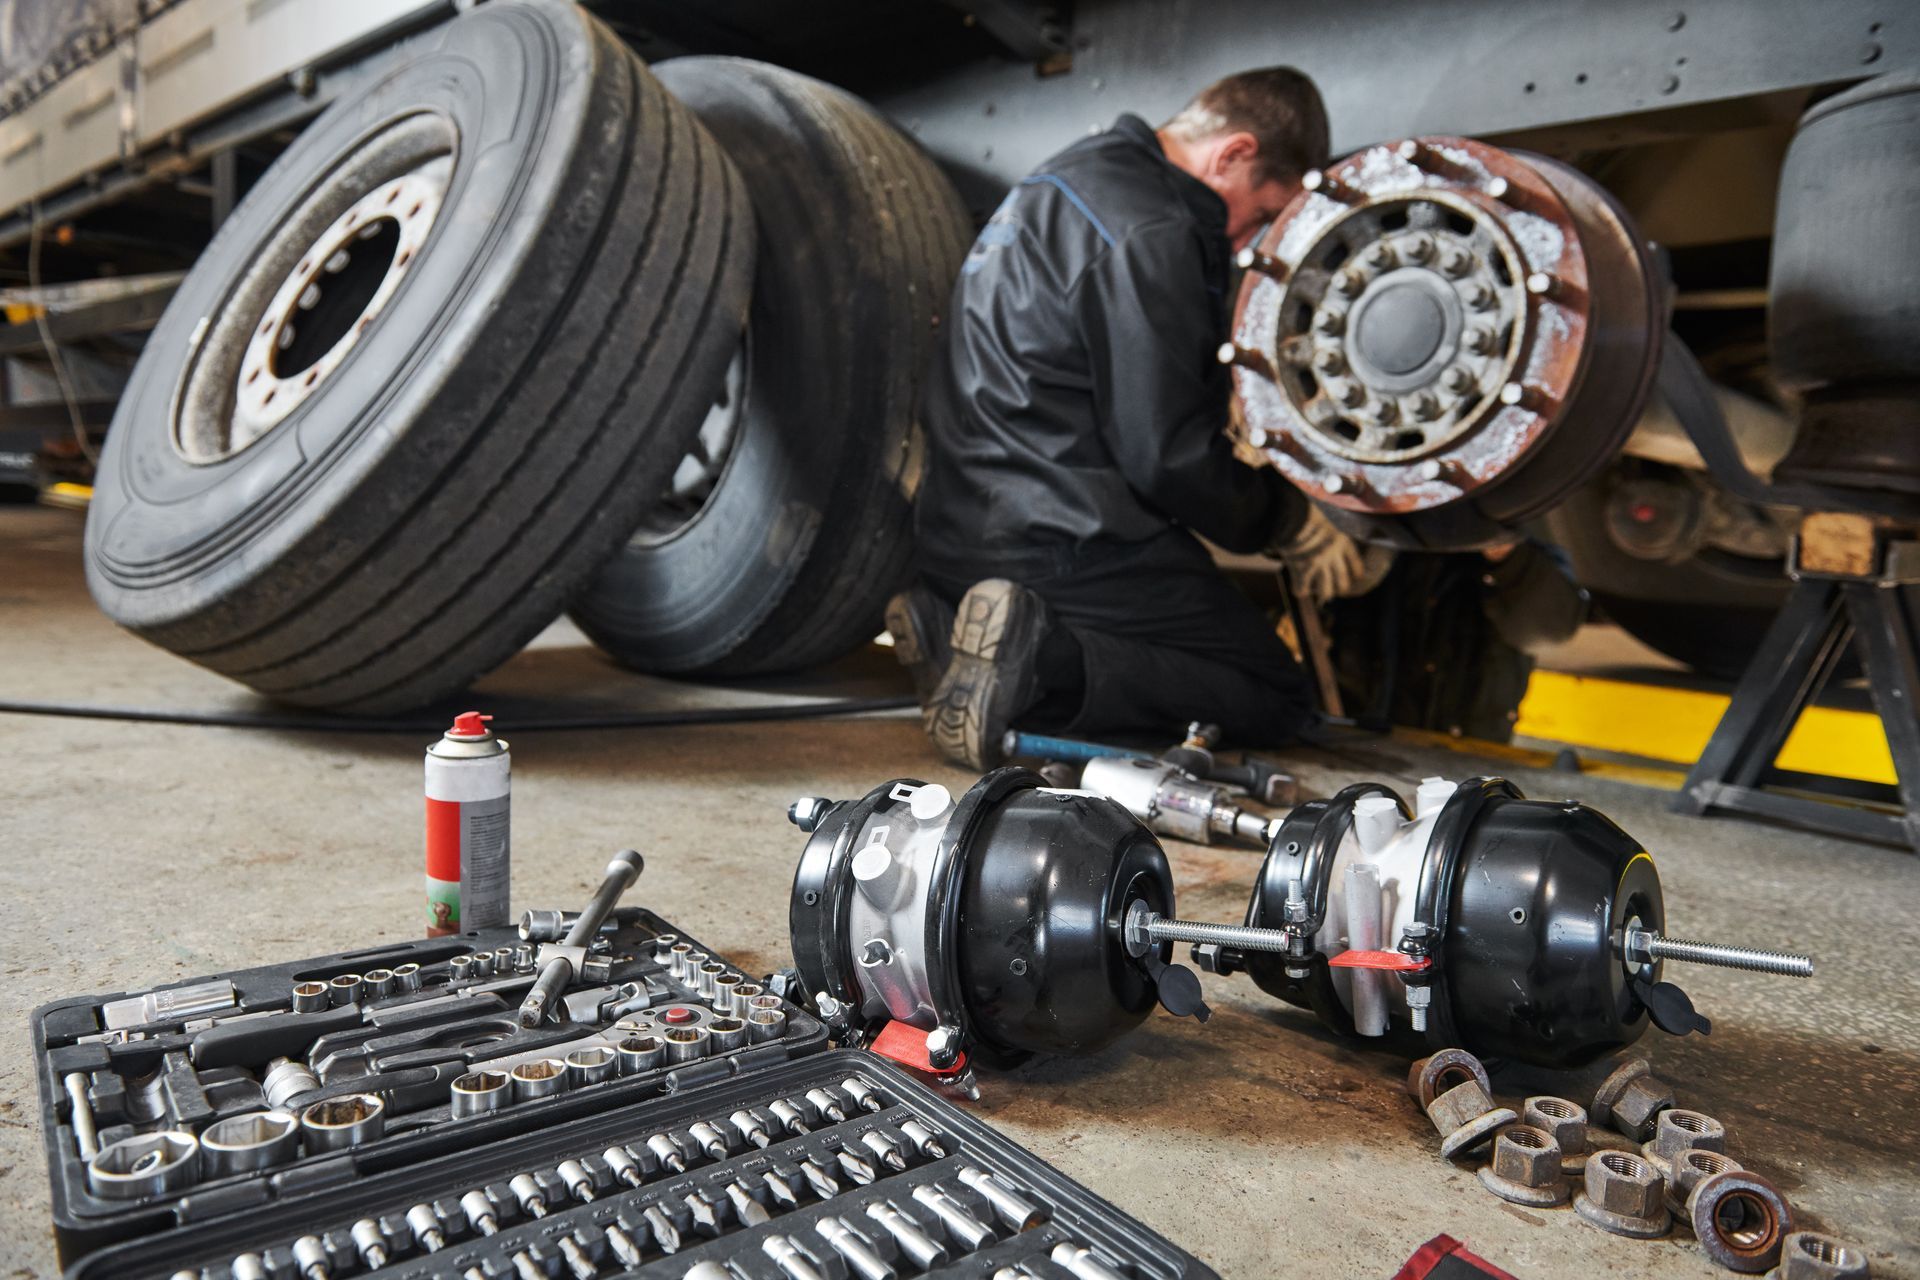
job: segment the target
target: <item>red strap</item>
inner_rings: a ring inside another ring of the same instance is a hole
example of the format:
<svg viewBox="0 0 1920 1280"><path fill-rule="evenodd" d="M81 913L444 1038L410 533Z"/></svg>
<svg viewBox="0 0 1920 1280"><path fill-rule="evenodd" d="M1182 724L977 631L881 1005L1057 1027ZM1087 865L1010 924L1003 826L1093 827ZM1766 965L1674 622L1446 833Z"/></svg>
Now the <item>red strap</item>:
<svg viewBox="0 0 1920 1280"><path fill-rule="evenodd" d="M871 1051L916 1071L936 1076L948 1076L957 1074L965 1068L967 1059L963 1052L949 1068L937 1069L931 1064L926 1047L928 1033L912 1026L898 1021L889 1021L869 1046Z"/></svg>
<svg viewBox="0 0 1920 1280"><path fill-rule="evenodd" d="M1421 972L1431 967L1431 958L1416 959L1396 951L1366 950L1348 950L1331 957L1327 962L1330 967L1346 967L1401 972Z"/></svg>

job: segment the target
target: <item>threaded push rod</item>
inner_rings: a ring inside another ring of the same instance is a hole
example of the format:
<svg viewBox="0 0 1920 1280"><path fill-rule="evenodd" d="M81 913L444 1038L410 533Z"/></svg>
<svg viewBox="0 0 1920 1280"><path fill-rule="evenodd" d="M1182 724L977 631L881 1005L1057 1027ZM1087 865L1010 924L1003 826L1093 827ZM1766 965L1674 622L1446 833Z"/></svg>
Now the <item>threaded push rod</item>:
<svg viewBox="0 0 1920 1280"><path fill-rule="evenodd" d="M1626 949L1631 958L1645 961L1662 960L1696 963L1783 976L1811 977L1815 963L1810 956L1666 937L1660 934L1639 930L1628 930L1626 937Z"/></svg>
<svg viewBox="0 0 1920 1280"><path fill-rule="evenodd" d="M1282 930L1225 924L1171 920L1151 916L1145 925L1151 942L1215 943L1259 951L1285 951L1289 944L1289 935Z"/></svg>

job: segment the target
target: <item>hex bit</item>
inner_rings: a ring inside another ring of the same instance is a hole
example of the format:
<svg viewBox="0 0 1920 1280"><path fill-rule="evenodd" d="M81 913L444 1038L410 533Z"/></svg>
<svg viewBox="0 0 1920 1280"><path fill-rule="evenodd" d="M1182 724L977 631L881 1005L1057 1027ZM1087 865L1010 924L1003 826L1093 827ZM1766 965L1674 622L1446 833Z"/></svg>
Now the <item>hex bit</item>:
<svg viewBox="0 0 1920 1280"><path fill-rule="evenodd" d="M600 1156L618 1181L632 1188L639 1188L644 1180L642 1168L631 1152L623 1146L617 1145L608 1147Z"/></svg>
<svg viewBox="0 0 1920 1280"><path fill-rule="evenodd" d="M511 1258L518 1280L548 1280L546 1272L527 1250L515 1251Z"/></svg>
<svg viewBox="0 0 1920 1280"><path fill-rule="evenodd" d="M741 1133L742 1137L757 1147L764 1149L770 1145L772 1140L765 1127L756 1115L749 1110L741 1109L728 1116L728 1123Z"/></svg>
<svg viewBox="0 0 1920 1280"><path fill-rule="evenodd" d="M911 1193L914 1199L932 1211L967 1253L977 1250L994 1239L992 1227L976 1218L935 1184L916 1186Z"/></svg>
<svg viewBox="0 0 1920 1280"><path fill-rule="evenodd" d="M768 1111L794 1136L800 1136L812 1132L802 1112L785 1099L775 1099L767 1104Z"/></svg>
<svg viewBox="0 0 1920 1280"><path fill-rule="evenodd" d="M690 1138L707 1153L710 1158L716 1161L724 1160L729 1152L729 1145L723 1133L714 1125L706 1121L698 1121L690 1125L688 1131Z"/></svg>
<svg viewBox="0 0 1920 1280"><path fill-rule="evenodd" d="M847 1094L865 1111L876 1114L884 1109L884 1104L864 1081L856 1077L849 1077L841 1082L840 1089Z"/></svg>
<svg viewBox="0 0 1920 1280"><path fill-rule="evenodd" d="M886 1201L874 1201L865 1206L866 1213L888 1233L900 1249L919 1270L926 1271L945 1263L948 1257L946 1248L925 1234L913 1220Z"/></svg>
<svg viewBox="0 0 1920 1280"><path fill-rule="evenodd" d="M896 1271L875 1252L840 1217L828 1216L816 1222L816 1230L862 1280L895 1280Z"/></svg>
<svg viewBox="0 0 1920 1280"><path fill-rule="evenodd" d="M389 1255L385 1238L378 1223L372 1219L361 1219L350 1227L350 1237L368 1271L376 1271L385 1266Z"/></svg>
<svg viewBox="0 0 1920 1280"><path fill-rule="evenodd" d="M973 1167L960 1169L958 1176L960 1181L988 1201L1001 1216L1017 1231L1025 1231L1043 1224L1048 1218L1047 1212L1008 1188L984 1171Z"/></svg>
<svg viewBox="0 0 1920 1280"><path fill-rule="evenodd" d="M445 1247L446 1240L437 1214L430 1204L422 1203L412 1206L406 1213L406 1221L417 1243L428 1253L436 1252Z"/></svg>
<svg viewBox="0 0 1920 1280"><path fill-rule="evenodd" d="M295 1240L291 1251L296 1273L304 1280L331 1280L331 1272L327 1250L318 1236L308 1235Z"/></svg>
<svg viewBox="0 0 1920 1280"><path fill-rule="evenodd" d="M685 1173L687 1166L684 1153L675 1139L671 1135L664 1133L657 1133L648 1137L645 1145L655 1156L663 1167L676 1174Z"/></svg>
<svg viewBox="0 0 1920 1280"><path fill-rule="evenodd" d="M511 1178L508 1185L523 1211L533 1218L542 1218L548 1213L545 1197L537 1182L530 1174L522 1173Z"/></svg>
<svg viewBox="0 0 1920 1280"><path fill-rule="evenodd" d="M595 1199L596 1189L593 1177L580 1160L568 1159L560 1163L556 1169L556 1175L574 1198L583 1203L590 1203Z"/></svg>
<svg viewBox="0 0 1920 1280"><path fill-rule="evenodd" d="M801 1252L789 1237L781 1234L767 1236L762 1242L762 1250L775 1264L788 1280L825 1280L824 1276Z"/></svg>
<svg viewBox="0 0 1920 1280"><path fill-rule="evenodd" d="M483 1191L474 1190L466 1193L460 1199L460 1206L473 1229L487 1236L492 1236L500 1230L493 1204Z"/></svg>

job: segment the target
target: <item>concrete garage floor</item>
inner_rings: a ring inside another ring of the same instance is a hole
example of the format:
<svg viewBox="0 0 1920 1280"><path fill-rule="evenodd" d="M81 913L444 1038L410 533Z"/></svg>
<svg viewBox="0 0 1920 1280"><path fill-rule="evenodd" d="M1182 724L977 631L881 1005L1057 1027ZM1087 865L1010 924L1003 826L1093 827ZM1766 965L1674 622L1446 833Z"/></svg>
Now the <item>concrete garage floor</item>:
<svg viewBox="0 0 1920 1280"><path fill-rule="evenodd" d="M416 934L420 902L420 736L229 730L0 715L0 899L9 907L0 992L0 1276L56 1275L26 1018L35 1005L64 995L119 990ZM1229 1276L1388 1276L1423 1240L1447 1231L1518 1276L1704 1277L1717 1273L1688 1239L1632 1242L1595 1231L1567 1210L1523 1211L1491 1198L1470 1172L1439 1160L1435 1135L1403 1091L1404 1061L1337 1041L1240 979L1206 979L1211 1024L1159 1016L1096 1059L1046 1062L983 1079L982 1116ZM1737 1156L1787 1190L1806 1223L1864 1244L1878 1276L1920 1277L1920 859L1740 822L1685 820L1665 812L1667 794L1595 777L1508 770L1528 794L1574 797L1598 806L1655 852L1677 933L1813 952L1819 976L1802 983L1710 969L1677 974L1716 1028L1710 1039L1649 1036L1640 1046L1687 1104L1722 1118ZM891 776L916 775L962 789L971 779L934 761L911 717L635 731L517 733L503 712L515 757L516 906L574 906L585 897L610 850L630 842L648 854L648 871L633 895L752 971L784 962L787 887L802 841L783 816L796 794L854 795ZM94 611L80 578L78 514L41 510L0 510L0 697L250 708L237 688L118 632ZM476 705L506 707L538 694L571 706L767 698L767 690L696 691L617 673L564 625L487 682ZM1393 740L1329 756L1282 752L1314 795L1366 776L1409 786L1423 774L1494 771L1485 761ZM1174 846L1183 915L1237 920L1259 860L1254 852ZM1504 1096L1550 1091L1585 1100L1606 1067L1566 1075L1516 1070L1494 1080ZM833 676L780 687L786 694L901 687L886 667L857 662Z"/></svg>

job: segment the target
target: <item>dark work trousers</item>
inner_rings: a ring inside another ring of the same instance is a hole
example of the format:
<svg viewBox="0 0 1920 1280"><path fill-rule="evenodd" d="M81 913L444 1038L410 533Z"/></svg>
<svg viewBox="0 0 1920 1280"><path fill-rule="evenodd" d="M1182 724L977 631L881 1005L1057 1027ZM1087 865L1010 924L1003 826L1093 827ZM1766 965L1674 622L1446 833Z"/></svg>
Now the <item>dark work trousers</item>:
<svg viewBox="0 0 1920 1280"><path fill-rule="evenodd" d="M1223 576L1201 544L1183 529L1171 528L1141 543L1108 542L956 557L922 548L921 579L951 606L977 581L998 577L1025 584L1049 604L1055 625L1067 627L1082 649L1085 680L1078 710L1063 723L1032 723L1016 715L1013 728L1084 735L1136 733L1178 737L1192 720L1217 724L1235 746L1275 745L1295 738L1313 715L1309 681L1264 614Z"/></svg>

